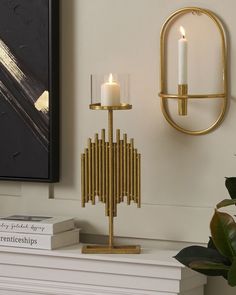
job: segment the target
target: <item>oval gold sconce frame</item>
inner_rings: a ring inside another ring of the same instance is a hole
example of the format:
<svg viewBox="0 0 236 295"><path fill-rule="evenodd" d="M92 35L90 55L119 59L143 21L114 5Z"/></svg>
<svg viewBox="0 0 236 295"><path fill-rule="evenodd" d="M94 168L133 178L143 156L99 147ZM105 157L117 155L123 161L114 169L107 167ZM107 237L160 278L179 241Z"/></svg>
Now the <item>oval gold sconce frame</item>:
<svg viewBox="0 0 236 295"><path fill-rule="evenodd" d="M225 32L223 26L221 22L215 14L208 10L196 7L186 7L175 12L167 19L162 28L160 38L160 85L161 89L159 94L161 101L161 107L164 117L168 121L170 125L179 131L191 135L202 135L208 133L220 125L223 119L226 112L227 106L227 87L228 83L227 78L227 50ZM166 58L166 35L168 27L171 25L172 21L178 17L187 13L191 13L195 15L199 15L203 14L207 16L212 19L219 31L221 37L222 55L222 69L223 91L222 93L208 94L188 94L184 95L176 94L171 94L167 93L166 80L166 66L165 62ZM206 129L198 130L190 130L180 126L172 119L170 114L168 110L168 99L186 100L191 99L213 99L218 98L222 99L222 103L220 113L218 117L214 123Z"/></svg>

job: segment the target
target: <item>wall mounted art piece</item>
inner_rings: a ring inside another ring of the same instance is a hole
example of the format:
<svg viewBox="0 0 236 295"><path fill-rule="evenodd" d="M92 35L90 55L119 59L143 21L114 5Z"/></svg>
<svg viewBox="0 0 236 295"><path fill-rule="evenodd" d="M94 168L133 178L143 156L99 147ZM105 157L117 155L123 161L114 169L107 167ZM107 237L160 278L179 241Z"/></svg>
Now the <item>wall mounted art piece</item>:
<svg viewBox="0 0 236 295"><path fill-rule="evenodd" d="M59 73L58 63L59 59L59 43L58 39L59 27L59 0L0 0L0 7L0 179L11 180L54 182L58 181L59 175L58 167L59 99L59 85L58 81Z"/></svg>

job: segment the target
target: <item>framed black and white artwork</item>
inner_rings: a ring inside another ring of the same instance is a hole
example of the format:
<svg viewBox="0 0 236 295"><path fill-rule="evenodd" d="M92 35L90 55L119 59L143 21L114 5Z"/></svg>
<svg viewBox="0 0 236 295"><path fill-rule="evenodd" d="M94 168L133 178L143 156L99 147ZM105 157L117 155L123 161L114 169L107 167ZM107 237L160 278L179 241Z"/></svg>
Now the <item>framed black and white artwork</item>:
<svg viewBox="0 0 236 295"><path fill-rule="evenodd" d="M38 181L45 182L58 182L59 176L59 81L59 0L0 0L0 7L0 180Z"/></svg>

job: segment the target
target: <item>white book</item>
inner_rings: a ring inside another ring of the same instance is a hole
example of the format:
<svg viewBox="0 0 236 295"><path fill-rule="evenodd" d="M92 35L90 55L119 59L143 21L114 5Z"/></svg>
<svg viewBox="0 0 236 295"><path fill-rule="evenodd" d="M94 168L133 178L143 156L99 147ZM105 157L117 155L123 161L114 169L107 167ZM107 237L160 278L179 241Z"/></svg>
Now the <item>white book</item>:
<svg viewBox="0 0 236 295"><path fill-rule="evenodd" d="M15 232L22 233L43 234L52 235L58 233L70 230L75 228L74 222L73 218L63 217L54 217L38 216L16 215L10 215L12 216L0 217L0 232Z"/></svg>
<svg viewBox="0 0 236 295"><path fill-rule="evenodd" d="M18 247L23 248L45 249L50 250L59 248L79 243L79 229L76 229L53 235L30 234L22 233L18 233L0 232L0 246Z"/></svg>

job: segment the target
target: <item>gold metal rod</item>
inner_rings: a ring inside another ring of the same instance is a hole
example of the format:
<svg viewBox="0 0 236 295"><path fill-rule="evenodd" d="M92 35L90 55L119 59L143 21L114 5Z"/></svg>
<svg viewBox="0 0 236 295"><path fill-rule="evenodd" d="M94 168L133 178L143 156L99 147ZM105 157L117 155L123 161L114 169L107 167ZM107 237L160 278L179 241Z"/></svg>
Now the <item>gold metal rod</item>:
<svg viewBox="0 0 236 295"><path fill-rule="evenodd" d="M102 129L101 139L102 143L101 141L102 158L102 201L105 202L106 202L106 185L105 181L106 177L106 154L105 149L106 151L105 140L105 129Z"/></svg>
<svg viewBox="0 0 236 295"><path fill-rule="evenodd" d="M88 148L86 148L85 151L85 193L86 203L89 202L89 168L88 153Z"/></svg>
<svg viewBox="0 0 236 295"><path fill-rule="evenodd" d="M116 171L116 180L117 184L116 189L116 202L119 203L120 203L120 131L118 128L116 131L116 166L117 164Z"/></svg>
<svg viewBox="0 0 236 295"><path fill-rule="evenodd" d="M142 155L138 154L137 169L138 176L137 177L137 195L138 203L137 205L139 209L141 206L141 156Z"/></svg>
<svg viewBox="0 0 236 295"><path fill-rule="evenodd" d="M133 157L134 161L134 179L133 184L134 192L133 190L134 199L135 203L138 203L137 194L137 149L134 149L134 153Z"/></svg>
<svg viewBox="0 0 236 295"><path fill-rule="evenodd" d="M99 147L98 134L95 134L95 196L98 196L99 194Z"/></svg>
<svg viewBox="0 0 236 295"><path fill-rule="evenodd" d="M98 191L99 201L103 201L102 194L102 142L100 139L98 142Z"/></svg>
<svg viewBox="0 0 236 295"><path fill-rule="evenodd" d="M124 164L123 171L124 189L124 195L127 196L127 134L124 134L123 137L123 155L124 159L123 164Z"/></svg>
<svg viewBox="0 0 236 295"><path fill-rule="evenodd" d="M127 204L130 205L130 200L131 202L130 195L130 169L131 171L130 166L130 143L127 143L127 153L126 151L127 155L127 172L126 176L127 180L126 179L127 183Z"/></svg>
<svg viewBox="0 0 236 295"><path fill-rule="evenodd" d="M81 154L81 206L84 207L85 207L85 154Z"/></svg>
<svg viewBox="0 0 236 295"><path fill-rule="evenodd" d="M89 185L88 181L89 177L88 164L88 149L85 149L84 153L85 155L85 170L84 168L85 172L84 170L85 178L85 202L88 203L89 199Z"/></svg>
<svg viewBox="0 0 236 295"><path fill-rule="evenodd" d="M91 184L91 196L92 204L95 205L95 143L92 143L91 146L91 150L92 158L91 156L92 161L90 162L92 162L91 167L91 175L92 179Z"/></svg>
<svg viewBox="0 0 236 295"><path fill-rule="evenodd" d="M91 161L92 159L92 155L91 142L91 138L89 138L88 141L88 175L89 191L88 189L89 200L93 200L91 199L92 195L92 168L91 170L92 165Z"/></svg>
<svg viewBox="0 0 236 295"><path fill-rule="evenodd" d="M134 160L133 156L134 150L134 139L131 139L130 142L130 199L133 200L134 200L134 190L133 186L134 180Z"/></svg>
<svg viewBox="0 0 236 295"><path fill-rule="evenodd" d="M116 194L117 190L117 143L113 143L113 174L113 214L115 218L117 215L117 198Z"/></svg>
<svg viewBox="0 0 236 295"><path fill-rule="evenodd" d="M216 99L223 98L227 95L225 93L215 94L188 94L184 95L174 94L163 93L159 93L159 97L166 99L176 99L180 98L197 99Z"/></svg>
<svg viewBox="0 0 236 295"><path fill-rule="evenodd" d="M124 159L123 154L124 156L123 140L120 140L120 145L119 143L120 149L120 181L119 179L120 185L120 199L122 203L124 200Z"/></svg>
<svg viewBox="0 0 236 295"><path fill-rule="evenodd" d="M105 144L105 184L104 182L105 190L105 194L106 210L106 216L109 216L109 144L107 141Z"/></svg>
<svg viewBox="0 0 236 295"><path fill-rule="evenodd" d="M113 218L114 203L113 188L113 112L112 110L108 110L108 127L109 147L109 247L113 248L113 239L114 233Z"/></svg>

